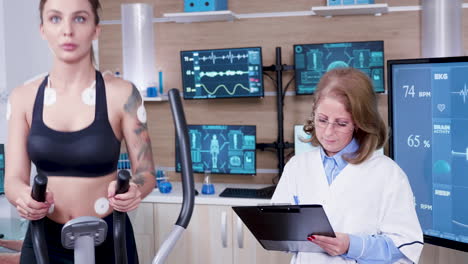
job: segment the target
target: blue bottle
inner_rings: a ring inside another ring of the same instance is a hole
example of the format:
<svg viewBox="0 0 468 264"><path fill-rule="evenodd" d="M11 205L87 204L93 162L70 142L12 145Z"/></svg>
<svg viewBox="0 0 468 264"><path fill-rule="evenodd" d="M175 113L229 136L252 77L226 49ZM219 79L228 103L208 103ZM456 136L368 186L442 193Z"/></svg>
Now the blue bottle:
<svg viewBox="0 0 468 264"><path fill-rule="evenodd" d="M211 171L207 170L206 172L205 170L205 176L204 181L202 187L202 194L209 195L211 195L215 193L215 189L213 183L211 183Z"/></svg>

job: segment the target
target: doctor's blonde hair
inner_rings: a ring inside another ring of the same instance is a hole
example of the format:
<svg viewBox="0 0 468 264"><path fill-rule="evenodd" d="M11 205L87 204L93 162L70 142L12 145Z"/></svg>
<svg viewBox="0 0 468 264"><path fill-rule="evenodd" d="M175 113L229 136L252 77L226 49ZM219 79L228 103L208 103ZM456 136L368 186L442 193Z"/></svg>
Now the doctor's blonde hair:
<svg viewBox="0 0 468 264"><path fill-rule="evenodd" d="M315 128L313 122L316 109L321 100L326 97L332 97L343 103L347 111L351 114L355 128L353 136L359 144L359 149L352 155L342 157L351 164L357 164L361 163L370 157L375 150L384 146L387 140L387 128L378 111L377 98L373 88L372 83L368 76L358 69L350 68L338 68L330 71L323 75L318 85L314 95L312 116L307 121L304 127L305 132L312 135L311 139L306 140L316 146L320 145L315 133Z"/></svg>

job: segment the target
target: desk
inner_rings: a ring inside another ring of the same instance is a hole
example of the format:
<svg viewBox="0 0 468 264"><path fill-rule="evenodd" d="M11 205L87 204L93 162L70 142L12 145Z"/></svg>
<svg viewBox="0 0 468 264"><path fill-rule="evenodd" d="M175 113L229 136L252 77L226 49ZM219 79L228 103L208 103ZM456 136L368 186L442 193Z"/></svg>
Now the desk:
<svg viewBox="0 0 468 264"><path fill-rule="evenodd" d="M265 251L233 211L230 206L236 205L240 206L245 205L269 204L270 200L266 199L233 198L219 197L219 193L227 187L234 188L252 188L256 189L271 186L267 184L235 184L215 183L215 194L211 195L198 194L195 198L195 206L189 226L170 254L167 263L202 263L206 264L217 263L231 264L244 263L272 264L289 263L291 258L290 254L274 251ZM180 182L171 182L173 186L172 193L162 194L156 188L144 199L137 210L129 214L134 229L139 257L141 263L150 263L163 241L172 229L180 212L182 197L182 187ZM200 191L203 183L195 183L195 188Z"/></svg>
<svg viewBox="0 0 468 264"><path fill-rule="evenodd" d="M243 206L263 204L269 204L271 200L267 199L236 198L226 197L219 197L219 195L226 187L235 188L250 188L257 189L266 187L272 184L234 184L218 183L214 183L215 189L215 193L212 195L207 195L201 194L202 183L195 183L195 188L200 192L199 195L195 196L195 204L214 205ZM180 204L182 201L182 186L181 182L171 182L173 187L171 193L160 193L158 189L155 189L141 202L146 203L159 203Z"/></svg>

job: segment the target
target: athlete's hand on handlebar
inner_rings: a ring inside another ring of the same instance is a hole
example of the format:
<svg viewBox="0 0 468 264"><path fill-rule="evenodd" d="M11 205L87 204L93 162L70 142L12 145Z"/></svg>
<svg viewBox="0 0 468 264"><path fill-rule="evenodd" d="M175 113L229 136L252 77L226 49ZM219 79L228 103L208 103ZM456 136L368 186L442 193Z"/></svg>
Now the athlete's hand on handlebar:
<svg viewBox="0 0 468 264"><path fill-rule="evenodd" d="M141 201L141 192L136 184L130 181L128 192L120 194L115 195L116 189L116 181L112 181L109 185L108 190L108 197L110 205L115 210L122 212L128 212L133 210L137 208Z"/></svg>
<svg viewBox="0 0 468 264"><path fill-rule="evenodd" d="M53 205L54 201L53 197L53 193L48 190L46 192L46 202L38 202L34 200L31 196L31 187L28 187L19 197L16 201L17 206L16 207L18 212L21 217L30 220L37 220L41 219L47 215L49 208Z"/></svg>

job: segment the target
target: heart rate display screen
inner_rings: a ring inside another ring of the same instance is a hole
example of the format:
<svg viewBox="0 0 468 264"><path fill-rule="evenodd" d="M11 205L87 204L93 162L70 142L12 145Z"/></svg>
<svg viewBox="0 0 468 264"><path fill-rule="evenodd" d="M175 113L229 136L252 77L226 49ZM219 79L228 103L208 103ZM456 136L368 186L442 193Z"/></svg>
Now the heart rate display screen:
<svg viewBox="0 0 468 264"><path fill-rule="evenodd" d="M414 194L416 210L424 233L427 237L429 242L440 245L467 251L468 247L468 107L468 57L455 57L453 58L443 58L389 61L389 82L392 135L391 154L394 159L407 174Z"/></svg>

